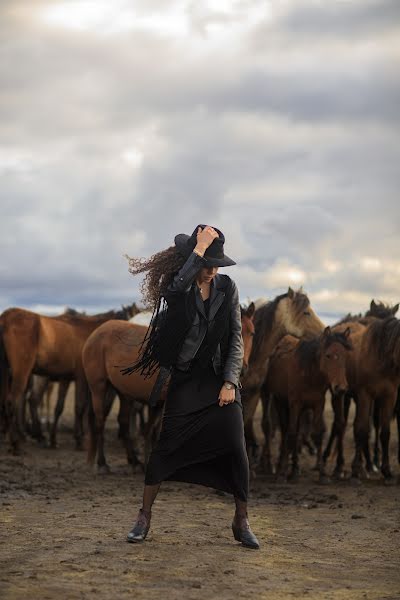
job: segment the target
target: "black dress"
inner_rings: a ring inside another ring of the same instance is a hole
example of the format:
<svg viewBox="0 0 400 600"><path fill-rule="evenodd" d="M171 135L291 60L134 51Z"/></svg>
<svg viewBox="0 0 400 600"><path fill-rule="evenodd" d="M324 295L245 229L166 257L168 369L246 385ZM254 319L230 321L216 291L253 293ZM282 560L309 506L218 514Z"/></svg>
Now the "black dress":
<svg viewBox="0 0 400 600"><path fill-rule="evenodd" d="M239 391L237 388L235 401L220 407L218 403L218 396L223 383L222 377L216 375L211 362L205 369L200 370L194 359L190 371L184 372L174 369L170 381L159 440L151 453L145 475L145 484L152 485L168 480L188 482L207 486L231 493L243 501L247 501L249 484L249 467L244 437L243 410ZM207 312L209 303L207 299L204 303Z"/></svg>

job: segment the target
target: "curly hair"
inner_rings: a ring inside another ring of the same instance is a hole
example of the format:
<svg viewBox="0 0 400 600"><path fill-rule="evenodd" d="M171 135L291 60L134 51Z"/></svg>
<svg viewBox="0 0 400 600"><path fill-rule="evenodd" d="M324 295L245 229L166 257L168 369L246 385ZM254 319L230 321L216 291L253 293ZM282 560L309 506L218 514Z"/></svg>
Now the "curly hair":
<svg viewBox="0 0 400 600"><path fill-rule="evenodd" d="M154 309L157 305L161 296L163 296L173 277L185 262L186 258L178 252L176 246L172 246L153 255L149 259L139 258L132 258L125 254L125 256L129 262L129 272L133 275L147 272L140 286L140 290L145 307Z"/></svg>

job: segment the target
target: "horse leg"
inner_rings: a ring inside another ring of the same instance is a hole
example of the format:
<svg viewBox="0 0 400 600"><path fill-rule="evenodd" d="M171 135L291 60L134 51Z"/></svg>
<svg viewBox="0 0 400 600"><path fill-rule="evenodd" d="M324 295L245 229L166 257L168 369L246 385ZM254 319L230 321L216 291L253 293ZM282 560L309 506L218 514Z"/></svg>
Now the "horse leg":
<svg viewBox="0 0 400 600"><path fill-rule="evenodd" d="M314 410L312 431L313 430L312 436L317 450L316 468L319 472L319 483L324 484L329 482L325 469L325 463L322 458L322 447L323 439L326 429L323 416L325 403L325 395L323 394L320 402Z"/></svg>
<svg viewBox="0 0 400 600"><path fill-rule="evenodd" d="M298 440L300 421L301 414L300 411L300 398L295 394L289 400L289 419L287 440L289 453L291 456L291 471L289 475L289 479L294 482L298 481L300 471L298 461Z"/></svg>
<svg viewBox="0 0 400 600"><path fill-rule="evenodd" d="M130 434L130 422L131 412L133 408L133 403L127 398L121 394L119 394L120 400L120 408L118 417L120 436L125 447L127 455L127 461L133 468L137 465L142 465L142 464L136 452L132 438Z"/></svg>
<svg viewBox="0 0 400 600"><path fill-rule="evenodd" d="M333 473L334 479L342 479L344 476L344 448L343 444L346 426L346 422L344 412L344 405L345 399L344 394L339 394L332 396L332 406L334 413L334 426L337 439L337 454L336 465Z"/></svg>
<svg viewBox="0 0 400 600"><path fill-rule="evenodd" d="M356 415L353 428L355 443L355 455L352 464L352 478L359 481L363 473L362 458L362 451L368 441L369 423L371 403L372 400L369 394L363 389L358 394L356 406Z"/></svg>
<svg viewBox="0 0 400 600"><path fill-rule="evenodd" d="M372 466L374 471L378 471L380 466L380 457L379 440L380 418L379 420L380 414L380 410L379 403L375 400L373 407L373 421L375 437L374 440L374 447L373 464Z"/></svg>
<svg viewBox="0 0 400 600"><path fill-rule="evenodd" d="M77 450L81 450L83 447L83 437L84 433L83 420L85 412L89 404L89 389L86 378L83 370L79 370L76 377L75 390L75 415L74 430L75 446Z"/></svg>
<svg viewBox="0 0 400 600"><path fill-rule="evenodd" d="M381 399L380 423L381 427L380 438L382 449L382 461L381 470L386 482L392 480L393 476L390 468L389 453L390 429L390 425L396 401L396 397L397 389L395 393L386 393Z"/></svg>
<svg viewBox="0 0 400 600"><path fill-rule="evenodd" d="M54 413L53 421L50 432L50 445L53 449L57 447L57 434L58 422L64 408L65 400L70 382L67 380L61 380L58 384L58 392L57 401Z"/></svg>
<svg viewBox="0 0 400 600"><path fill-rule="evenodd" d="M287 399L282 397L273 396L281 434L279 454L278 463L276 467L276 481L283 481L287 479L288 452L287 440L288 428L288 423L289 417Z"/></svg>
<svg viewBox="0 0 400 600"><path fill-rule="evenodd" d="M34 381L32 387L32 391L29 397L29 403L32 425L31 436L37 440L40 445L46 445L46 439L42 432L41 421L40 421L38 408L42 402L44 394L49 382L48 377L34 376Z"/></svg>
<svg viewBox="0 0 400 600"><path fill-rule="evenodd" d="M262 470L265 474L269 475L273 474L272 462L271 457L271 417L270 413L271 405L271 396L266 389L262 388L261 394L262 406L263 410L262 423L261 422L265 440L264 442L263 453L261 459L261 464Z"/></svg>
<svg viewBox="0 0 400 600"><path fill-rule="evenodd" d="M310 456L315 456L315 448L312 439L312 429L313 417L312 410L308 409L309 410L304 411L301 420L301 426L299 423L299 432L301 429L301 435L299 435L298 450L301 454L303 444L306 447Z"/></svg>
<svg viewBox="0 0 400 600"><path fill-rule="evenodd" d="M397 392L397 398L395 410L396 416L397 425L398 437L398 462L400 465L400 387Z"/></svg>
<svg viewBox="0 0 400 600"><path fill-rule="evenodd" d="M12 378L7 401L8 413L11 419L10 436L10 440L13 454L18 454L20 450L18 441L25 440L25 392L33 365L34 358L31 358L31 360L24 363L18 368L13 371Z"/></svg>
<svg viewBox="0 0 400 600"><path fill-rule="evenodd" d="M88 464L93 465L97 454L97 466L99 472L107 473L110 469L106 461L104 450L104 437L105 415L104 407L107 388L107 382L101 381L91 386L91 399L89 402L88 420L89 426L89 439L87 460Z"/></svg>

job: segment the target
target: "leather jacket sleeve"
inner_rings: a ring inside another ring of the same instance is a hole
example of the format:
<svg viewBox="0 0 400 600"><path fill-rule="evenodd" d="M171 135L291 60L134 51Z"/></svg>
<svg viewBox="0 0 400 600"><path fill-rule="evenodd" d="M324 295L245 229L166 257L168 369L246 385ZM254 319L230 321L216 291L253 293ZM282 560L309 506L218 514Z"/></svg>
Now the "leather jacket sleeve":
<svg viewBox="0 0 400 600"><path fill-rule="evenodd" d="M242 334L241 315L238 290L236 284L232 282L234 286L230 316L230 335L229 348L225 362L223 376L224 374L224 380L232 382L237 387L239 384L239 380L242 368L244 354L244 350Z"/></svg>
<svg viewBox="0 0 400 600"><path fill-rule="evenodd" d="M193 282L200 269L205 265L204 259L196 253L192 252L184 264L175 276L173 280L167 289L167 293L188 293Z"/></svg>

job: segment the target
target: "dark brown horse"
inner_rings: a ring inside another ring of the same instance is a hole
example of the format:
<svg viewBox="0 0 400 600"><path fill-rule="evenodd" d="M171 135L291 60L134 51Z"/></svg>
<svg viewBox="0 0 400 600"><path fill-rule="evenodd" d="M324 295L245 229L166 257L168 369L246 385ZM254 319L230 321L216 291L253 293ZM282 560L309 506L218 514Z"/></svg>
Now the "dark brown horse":
<svg viewBox="0 0 400 600"><path fill-rule="evenodd" d="M255 334L253 348L250 356L249 367L242 381L243 388L242 392L246 440L248 451L251 458L256 444L253 428L253 419L261 393L262 388L267 372L269 358L280 339L288 334L300 337L312 337L322 332L325 327L312 308L308 297L300 290L295 292L290 287L286 293L278 296L272 301L263 305L256 310L254 318Z"/></svg>
<svg viewBox="0 0 400 600"><path fill-rule="evenodd" d="M7 309L0 317L0 325L1 337L4 350L3 359L0 365L2 379L11 373L11 384L8 390L1 389L8 395L0 401L6 408L11 444L14 452L18 452L19 440L23 439L25 430L25 391L31 374L45 375L53 380L62 381L74 380L76 385L75 422L75 436L77 447L81 446L83 431L83 414L87 401L87 385L83 370L81 356L83 345L88 337L99 325L112 317L127 318L138 312L135 303L130 307L125 307L118 313L112 311L95 316L69 315L65 314L55 317L48 317L23 309L15 308ZM41 428L38 417L34 426Z"/></svg>
<svg viewBox="0 0 400 600"><path fill-rule="evenodd" d="M84 368L91 393L91 403L92 413L90 423L88 454L88 464L93 464L97 455L97 464L99 471L109 471L104 452L104 428L110 405L105 397L111 388L117 392L120 399L120 411L119 415L120 435L126 448L128 462L134 466L140 462L129 432L130 409L135 400L138 404L147 404L157 375L145 380L140 374L122 375L117 365L124 366L136 361L140 347L148 327L130 323L110 321L101 326L90 336L85 344L82 355ZM250 355L255 332L253 323L254 305L250 304L248 308L241 310L244 350L244 367ZM160 414L165 397L165 389L158 407L149 410L149 417L145 437L145 463L149 455L151 444L155 439L160 420Z"/></svg>
<svg viewBox="0 0 400 600"><path fill-rule="evenodd" d="M337 394L343 394L347 387L345 368L345 354L351 347L349 340L349 328L343 333L334 333L328 326L321 335L310 340L300 340L291 336L285 336L279 343L271 357L265 385L269 393L274 396L279 417L282 436L281 449L278 470L279 475L286 477L288 465L288 455L292 456L291 479L297 478L299 473L298 458L298 438L300 419L304 411L311 409L313 413L313 428L317 451L317 464L321 479L325 476L321 454L323 427L323 413L325 402L325 394L328 389Z"/></svg>
<svg viewBox="0 0 400 600"><path fill-rule="evenodd" d="M368 444L369 424L372 407L374 403L379 413L380 440L382 449L382 456L381 471L386 481L390 481L392 477L389 458L390 423L394 413L400 381L400 321L393 316L383 320L378 319L374 321L367 327L360 340L357 367L353 384L356 391L356 415L354 423L354 433L356 449L355 455L352 465L352 476L359 479L362 472L362 461L361 454L364 447Z"/></svg>
<svg viewBox="0 0 400 600"><path fill-rule="evenodd" d="M342 478L344 474L344 463L343 442L348 416L351 398L357 401L356 394L356 375L360 341L367 326L377 319L384 319L395 315L399 307L398 303L393 306L371 300L370 309L362 316L356 316L348 315L332 327L334 331L343 332L346 328L350 327L354 351L346 354L346 370L349 383L349 389L343 397L332 396L332 406L334 414L334 420L327 446L323 454L324 463L329 457L335 440L337 440L337 454L336 467L334 473L335 477ZM375 457L374 462L378 465L379 409L374 407L375 441ZM373 464L370 455L368 439L364 445L363 451L365 458L367 471L373 471Z"/></svg>

